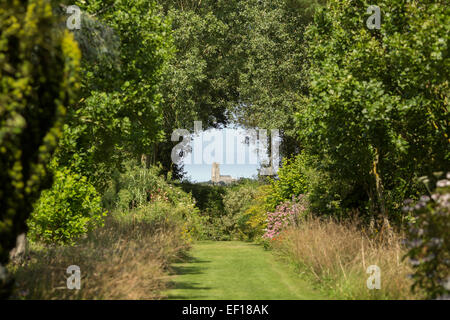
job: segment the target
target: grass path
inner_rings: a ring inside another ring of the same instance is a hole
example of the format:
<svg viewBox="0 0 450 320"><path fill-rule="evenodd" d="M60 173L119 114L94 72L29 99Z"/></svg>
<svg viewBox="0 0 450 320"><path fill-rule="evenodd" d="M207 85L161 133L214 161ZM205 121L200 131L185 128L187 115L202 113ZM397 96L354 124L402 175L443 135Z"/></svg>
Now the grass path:
<svg viewBox="0 0 450 320"><path fill-rule="evenodd" d="M236 241L205 241L194 244L189 261L173 264L174 272L172 279L172 289L165 293L169 299L219 299L236 300L240 299L257 300L270 299L274 300L281 299L322 299L326 298L316 292L284 263L276 260L272 253L266 251L260 246L254 244Z"/></svg>

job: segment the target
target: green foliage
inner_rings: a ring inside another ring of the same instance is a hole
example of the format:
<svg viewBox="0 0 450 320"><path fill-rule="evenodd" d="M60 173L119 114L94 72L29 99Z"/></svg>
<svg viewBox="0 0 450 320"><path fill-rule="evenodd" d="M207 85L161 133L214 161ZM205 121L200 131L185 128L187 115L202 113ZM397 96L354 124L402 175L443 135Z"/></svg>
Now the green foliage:
<svg viewBox="0 0 450 320"><path fill-rule="evenodd" d="M309 158L304 152L292 158L285 158L281 167L278 172L278 179L272 181L272 191L270 195L268 195L267 200L269 207L272 211L279 204L287 200L291 200L293 196L297 197L298 195L307 193L308 191L309 178L308 174L310 170L308 167Z"/></svg>
<svg viewBox="0 0 450 320"><path fill-rule="evenodd" d="M84 235L95 228L103 225L103 218L106 214L101 205L101 198L86 177L70 171L71 170L66 168L59 171L58 169L54 174L54 182L51 189L43 191L28 222L29 231L27 235L31 240L52 244L66 244L73 245L77 239Z"/></svg>
<svg viewBox="0 0 450 320"><path fill-rule="evenodd" d="M243 234L240 228L246 228L246 224L248 217L245 212L251 204L257 193L257 183L251 182L244 182L229 188L223 198L224 208L225 210L222 216L217 220L215 224L223 235L230 238L237 236L242 238Z"/></svg>
<svg viewBox="0 0 450 320"><path fill-rule="evenodd" d="M114 204L118 208L122 210L130 209L142 206L148 202L157 198L168 200L167 192L169 191L169 187L162 177L159 176L159 170L153 167L148 169L142 167L135 164L128 163L126 166L125 171L118 176L113 182L116 183L112 186L118 191Z"/></svg>
<svg viewBox="0 0 450 320"><path fill-rule="evenodd" d="M204 237L208 239L217 240L230 240L233 236L227 231L234 230L235 222L232 217L227 215L225 212L224 198L228 192L228 187L218 185L204 184L195 184L187 182L183 182L178 185L186 192L189 192L195 200L195 205L200 210L204 227Z"/></svg>
<svg viewBox="0 0 450 320"><path fill-rule="evenodd" d="M448 96L450 9L444 0L378 0L382 15L381 30L370 30L366 27L368 0L329 0L325 8L322 0L110 0L74 1L83 10L81 30L63 33L52 15L51 0L7 1L0 3L0 205L0 276L18 234L26 231L26 222L35 202L35 210L29 221L31 239L50 243L73 244L75 240L102 223L103 206L111 210L116 222L134 228L137 223L149 228L178 230L186 239L249 240L261 239L266 227L270 231L269 238L277 237L285 217L308 211L342 217L356 209L370 219L378 212L395 222L412 221L410 236L414 246L408 255L416 265L416 286L424 288L432 298L448 295L448 181L443 179L431 198L422 197L408 216L400 210L403 198L415 198L425 190L414 178L450 168ZM182 168L173 165L170 156L174 143L168 139L175 128L192 129L194 120L202 120L204 129L228 124L232 120L246 127L281 130L283 141L281 152L285 157L277 179L265 186L258 182L243 181L228 187L174 182L171 177L180 178ZM40 193L52 184L48 164L53 156L56 181L51 189ZM308 198L308 207L289 202L300 194ZM142 154L147 164L143 167L126 159L138 159ZM76 78L80 61L83 78L79 85ZM0 280L0 297L5 295L3 276ZM81 94L76 100L74 94L79 88ZM74 38L79 42L83 60Z"/></svg>
<svg viewBox="0 0 450 320"><path fill-rule="evenodd" d="M73 31L74 36L81 50L83 62L85 66L90 65L91 68L95 67L98 72L102 68L106 67L107 70L110 70L114 64L120 64L120 40L117 33L114 29L94 17L82 9L81 14L81 29ZM67 16L67 7L63 5L60 14L66 18Z"/></svg>
<svg viewBox="0 0 450 320"><path fill-rule="evenodd" d="M200 211L195 205L195 201L189 193L184 192L181 188L166 180L161 174L161 168L156 167L144 168L132 161L125 163L125 168L122 173L116 172L107 189L103 198L104 205L114 212L114 216L126 222L135 222L143 221L149 225L156 228L167 225L175 225L182 226L186 237L192 237L198 239L204 238L204 233L203 226L204 218L200 216Z"/></svg>
<svg viewBox="0 0 450 320"><path fill-rule="evenodd" d="M223 201L223 197L226 193L226 187L218 185L212 185L208 184L183 182L178 185L186 192L191 193L195 201L196 205L204 215L209 216L220 216L225 209Z"/></svg>
<svg viewBox="0 0 450 320"><path fill-rule="evenodd" d="M398 0L378 1L382 14L382 25L380 30L369 30L366 26L366 21L369 16L366 11L371 2L358 0L331 0L326 9L318 11L313 25L308 28L309 50L308 54L310 62L308 95L304 96L298 109L299 131L303 144L311 154L319 156L320 162L317 168L328 176L330 182L337 185L331 189L338 192L338 199L347 208L358 208L363 212L389 214L395 219L400 213L400 199L416 194L419 190L412 181L415 176L429 175L434 171L444 171L450 166L448 111L448 77L450 66L448 51L448 38L450 22L450 10L444 1L422 1L418 2Z"/></svg>
<svg viewBox="0 0 450 320"><path fill-rule="evenodd" d="M407 254L415 270L413 276L414 281L413 290L417 287L424 289L428 298L432 299L441 298L448 298L450 295L450 223L450 173L447 173L447 179L442 179L437 182L437 186L430 196L422 196L418 202L414 204L412 200L406 201L405 211L411 212L414 220L410 223L409 234L408 233L410 250Z"/></svg>
<svg viewBox="0 0 450 320"><path fill-rule="evenodd" d="M154 230L161 230L175 228L181 230L184 240L190 242L195 239L205 239L205 234L203 220L198 210L192 202L178 202L174 203L164 200L154 200L135 209L131 210L122 210L118 209L114 210L112 214L114 219L119 223L123 225L132 225L143 224Z"/></svg>
<svg viewBox="0 0 450 320"><path fill-rule="evenodd" d="M105 207L111 209L118 208L122 210L136 208L144 205L151 201L160 200L168 201L172 203L179 201L192 201L191 196L178 187L174 185L163 176L161 174L161 168L155 167L146 168L134 161L130 160L125 162L122 172L116 171L109 182L103 199Z"/></svg>
<svg viewBox="0 0 450 320"><path fill-rule="evenodd" d="M124 159L151 153L157 142L162 139L162 99L159 87L164 67L172 52L172 45L169 22L160 16L160 8L152 1L131 1L119 0L113 4L103 1L77 2L81 9L87 13L77 37L84 42L94 39L90 45L99 48L92 53L87 52L83 65L82 99L68 111L68 122L64 129L64 136L57 155L61 166L70 165L89 177L99 191L103 191L110 176L114 170L120 167ZM107 51L107 55L101 55L96 51ZM82 46L87 50L91 47Z"/></svg>
<svg viewBox="0 0 450 320"><path fill-rule="evenodd" d="M157 157L166 170L182 174L182 168L174 168L170 158L170 151L174 144L169 138L175 128L193 129L194 120L202 120L203 128L216 127L234 121L244 126L270 129L274 128L281 129L284 140L290 142L282 145L282 153L292 153L297 151L296 136L293 117L300 90L305 87L305 70L306 62L304 32L306 26L312 19L314 8L323 0L280 0L270 1L248 0L223 0L177 1L159 0L165 14L172 22L173 35L176 52L165 71L162 85L164 118L165 141L158 146Z"/></svg>
<svg viewBox="0 0 450 320"><path fill-rule="evenodd" d="M240 64L236 66L239 79L239 94L240 102L234 110L238 122L247 126L269 129L281 129L284 140L281 150L282 154L286 156L298 151L297 137L294 125L294 115L300 94L305 92L307 76L305 72L308 64L306 50L305 28L313 19L314 9L324 2L315 0L278 0L270 1L248 0L238 2L237 9L234 13L239 22L230 23L234 31L234 36L240 39L233 52Z"/></svg>
<svg viewBox="0 0 450 320"><path fill-rule="evenodd" d="M164 72L161 88L164 99L163 106L163 123L165 135L165 141L159 144L157 158L163 165L166 171L173 171L176 177L182 177L181 168L174 166L170 158L171 150L175 143L170 141L173 130L179 128L193 130L194 121L202 121L204 128L217 126L221 123L227 123L227 110L233 102L237 100L236 81L233 71L228 67L234 63L228 54L231 45L230 38L234 37L213 1L203 1L201 10L196 10L196 6L191 6L181 2L171 2L160 0L160 4L165 7L165 16L172 21L172 34L176 51Z"/></svg>
<svg viewBox="0 0 450 320"><path fill-rule="evenodd" d="M257 183L247 182L228 188L226 193L223 197L224 208L227 215L235 216L242 212L247 208L250 203L254 198L256 194Z"/></svg>
<svg viewBox="0 0 450 320"><path fill-rule="evenodd" d="M240 233L243 234L245 239L257 241L261 241L266 227L267 227L267 213L269 212L270 208L267 203L267 198L272 191L272 187L269 185L260 185L256 190L254 197L250 203L248 207L241 216L238 222L239 230Z"/></svg>
<svg viewBox="0 0 450 320"><path fill-rule="evenodd" d="M317 160L311 164L309 169L311 173L308 176L308 191L307 195L310 211L316 215L327 215L334 216L338 218L343 218L347 216L346 208L365 208L366 203L360 201L361 197L361 191L356 188L352 188L349 184L343 182L340 184L336 183L330 176L330 174L317 168L318 162Z"/></svg>
<svg viewBox="0 0 450 320"><path fill-rule="evenodd" d="M51 179L46 167L59 139L66 109L72 102L74 91L78 90L77 73L80 56L80 52L70 33L61 31L58 27L58 22L53 16L50 1L43 0L17 1L9 0L0 3L0 179L1 186L0 193L0 266L8 261L10 251L15 245L17 235L26 231L26 220L31 212L33 202L37 199L44 188L49 187ZM4 297L7 293L2 276L0 280L0 297Z"/></svg>
<svg viewBox="0 0 450 320"><path fill-rule="evenodd" d="M166 129L172 129L168 132L168 139L174 128L192 128L195 120L202 120L205 128L217 123L223 123L227 121L225 116L226 106L236 99L236 94L233 90L233 80L224 63L220 63L221 57L225 55L228 28L224 21L210 8L200 13L179 8L174 8L166 14L172 20L173 38L177 49L176 54L170 62L169 66L165 71L162 88L165 99L164 107L164 118Z"/></svg>
<svg viewBox="0 0 450 320"><path fill-rule="evenodd" d="M200 209L203 220L205 231L205 237L214 240L231 240L236 238L249 239L248 233L254 232L249 229L247 221L251 215L245 213L246 209L251 205L258 192L258 182L242 179L238 183L231 186L224 186L205 184L193 184L186 182L179 184L186 192L190 192L195 200L196 206Z"/></svg>

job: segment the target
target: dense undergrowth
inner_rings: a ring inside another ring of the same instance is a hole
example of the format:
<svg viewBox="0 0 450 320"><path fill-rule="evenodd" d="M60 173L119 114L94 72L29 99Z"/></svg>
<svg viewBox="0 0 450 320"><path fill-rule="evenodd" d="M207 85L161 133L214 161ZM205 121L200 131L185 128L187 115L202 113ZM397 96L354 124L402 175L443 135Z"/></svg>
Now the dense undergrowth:
<svg viewBox="0 0 450 320"><path fill-rule="evenodd" d="M182 230L180 225L168 223L156 226L142 221L136 222L117 220L113 217L108 217L105 226L87 234L87 237L77 242L76 246L47 246L37 243L31 244L25 260L21 264L10 266L16 277L16 287L11 299L159 299L163 297L161 292L166 289L167 284L165 280L169 270L170 263L182 257L189 248L189 244L183 236ZM81 273L81 290L68 290L66 282L67 275L66 270L71 265L79 266Z"/></svg>
<svg viewBox="0 0 450 320"><path fill-rule="evenodd" d="M38 217L42 217L42 209L38 208L30 220L30 234L35 236L28 238L28 248L21 259L9 265L9 269L16 279L15 289L11 298L16 299L158 299L163 297L161 293L167 286L166 277L170 270L170 263L184 256L193 240L203 236L201 219L190 195L168 182L164 177L160 176L157 168L146 169L129 162L127 169L122 173L117 173L114 180L110 180L110 189L105 194L103 201L108 204L109 210L106 218L101 218L103 226L90 230L85 228L83 233L78 232L79 226L84 227L89 221L82 215L60 217L59 212L64 211L66 202L74 196L70 193L58 192L59 184L54 185L53 196L56 200L51 209L47 207L45 225ZM82 290L68 290L66 283L66 269L72 265L80 266ZM47 230L61 230L66 230L59 238L45 237ZM69 223L74 220L74 224Z"/></svg>
<svg viewBox="0 0 450 320"><path fill-rule="evenodd" d="M220 0L186 1L153 0L75 1L82 12L81 29L68 31L64 9L68 1L31 0L0 2L0 297L22 298L159 298L169 264L197 239L254 241L280 255L337 298L359 299L416 298L440 299L450 297L450 194L449 58L450 8L444 0L378 0L383 27L372 29L365 23L369 17L367 0ZM281 168L274 177L242 180L227 186L181 182L184 166L173 163L173 130L198 131L195 121L203 121L204 130L235 124L246 128L277 129L281 135ZM80 265L85 291L63 291L66 267ZM370 290L366 285L368 265L376 265L381 271L381 289ZM11 254L17 236L26 233L30 250ZM5 270L5 265L17 279L16 286Z"/></svg>
<svg viewBox="0 0 450 320"><path fill-rule="evenodd" d="M31 245L25 261L18 265L10 266L16 277L16 287L11 299L159 299L163 297L161 292L166 289L167 282L165 280L169 270L170 263L182 257L190 246L184 237L180 226L173 224L160 225L156 228L151 224L143 222L133 223L118 221L113 218L108 218L104 226L88 234L86 238L81 240L74 246L53 246L49 247L38 244ZM68 290L66 282L67 275L65 270L72 265L80 266L81 276L81 290Z"/></svg>

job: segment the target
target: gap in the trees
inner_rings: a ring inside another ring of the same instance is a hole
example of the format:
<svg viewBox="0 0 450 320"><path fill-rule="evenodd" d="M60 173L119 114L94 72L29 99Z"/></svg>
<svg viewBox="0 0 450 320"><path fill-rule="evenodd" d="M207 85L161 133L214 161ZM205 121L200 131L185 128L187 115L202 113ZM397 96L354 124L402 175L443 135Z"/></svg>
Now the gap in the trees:
<svg viewBox="0 0 450 320"><path fill-rule="evenodd" d="M192 182L204 182L212 180L212 171L213 163L219 164L220 175L225 176L230 176L234 179L245 178L257 178L261 163L265 159L266 153L264 147L268 148L269 140L266 146L263 146L254 135L258 129L247 129L236 124L232 124L224 128L212 128L194 133L191 137L191 141L189 145L190 152L183 158L184 171L186 172L185 177ZM260 149L258 158L258 145Z"/></svg>

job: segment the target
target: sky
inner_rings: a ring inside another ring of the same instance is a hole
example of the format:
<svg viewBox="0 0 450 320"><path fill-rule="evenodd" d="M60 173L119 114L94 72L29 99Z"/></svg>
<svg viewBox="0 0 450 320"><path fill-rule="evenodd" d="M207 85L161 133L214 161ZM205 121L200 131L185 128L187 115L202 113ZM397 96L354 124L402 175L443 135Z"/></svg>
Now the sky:
<svg viewBox="0 0 450 320"><path fill-rule="evenodd" d="M258 172L257 170L259 166L257 161L256 144L250 137L250 133L243 129L237 128L227 128L223 129L211 129L204 131L192 136L192 142L189 144L192 151L183 161L187 179L193 182L202 182L211 180L212 161L220 164L220 175L229 175L237 179L241 177L249 178L256 177Z"/></svg>

